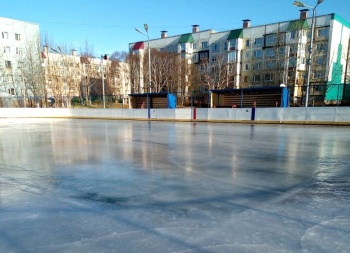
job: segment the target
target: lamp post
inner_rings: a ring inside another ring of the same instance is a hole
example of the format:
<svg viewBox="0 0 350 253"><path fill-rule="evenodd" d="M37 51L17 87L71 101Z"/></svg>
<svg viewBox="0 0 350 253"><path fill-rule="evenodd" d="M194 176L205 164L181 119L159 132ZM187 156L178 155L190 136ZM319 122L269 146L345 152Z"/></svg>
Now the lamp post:
<svg viewBox="0 0 350 253"><path fill-rule="evenodd" d="M66 74L65 67L65 59L63 58L63 73L65 84L64 88L65 92L66 100L66 106L68 109L68 105L67 90ZM53 48L51 48L54 52L59 54L63 57L63 53L60 47L58 45L58 50L57 50Z"/></svg>
<svg viewBox="0 0 350 253"><path fill-rule="evenodd" d="M148 90L147 88L148 92L148 93L152 92L151 85L151 66L150 49L149 40L148 25L146 24L144 24L144 28L146 32L146 34L137 28L135 28L136 31L142 34L147 37L148 49L148 75L149 79Z"/></svg>
<svg viewBox="0 0 350 253"><path fill-rule="evenodd" d="M305 101L305 107L308 107L309 101L310 86L311 68L312 60L313 46L314 34L315 26L316 10L317 6L323 2L325 0L318 0L316 5L314 7L310 6L298 1L294 1L293 4L294 6L301 7L305 7L313 10L312 22L311 29L310 48L309 52L309 56L308 63L307 61L308 66L307 73L308 71L307 78L306 96Z"/></svg>
<svg viewBox="0 0 350 253"><path fill-rule="evenodd" d="M105 108L105 92L104 77L104 69L103 60L108 60L108 56L105 54L106 55L101 55L101 68L102 84L102 91L103 105L104 110Z"/></svg>

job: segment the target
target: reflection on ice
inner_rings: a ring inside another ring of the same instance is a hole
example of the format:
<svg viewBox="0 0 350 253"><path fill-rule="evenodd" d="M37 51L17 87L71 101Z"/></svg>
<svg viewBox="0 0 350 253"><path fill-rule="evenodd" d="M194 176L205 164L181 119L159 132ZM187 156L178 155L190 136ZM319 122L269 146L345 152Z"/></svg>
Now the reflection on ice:
<svg viewBox="0 0 350 253"><path fill-rule="evenodd" d="M349 250L350 224L350 161L348 154L350 143L348 128L297 126L182 123L45 119L37 120L15 120L3 119L0 124L0 252L345 252Z"/></svg>

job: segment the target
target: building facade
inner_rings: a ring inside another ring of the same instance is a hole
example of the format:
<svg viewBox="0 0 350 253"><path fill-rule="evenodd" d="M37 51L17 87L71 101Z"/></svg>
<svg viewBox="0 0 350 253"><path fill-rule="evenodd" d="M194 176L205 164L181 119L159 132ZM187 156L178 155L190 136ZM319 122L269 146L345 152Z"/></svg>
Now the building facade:
<svg viewBox="0 0 350 253"><path fill-rule="evenodd" d="M106 99L107 97L120 100L125 104L128 99L127 95L130 89L128 74L128 67L126 63L109 60L106 55L99 58L83 56L79 56L75 50L71 50L70 54L60 51L60 48L54 49L44 46L44 50L41 52L42 64L44 71L45 93L45 97L49 98L53 98L59 103L55 106L70 107L73 98L78 99L82 104L91 103L93 99L99 99L104 95Z"/></svg>
<svg viewBox="0 0 350 253"><path fill-rule="evenodd" d="M199 31L199 25L193 25L191 33L168 37L166 31L162 31L161 38L148 41L150 48L162 51L173 52L187 60L188 64L195 64L202 74L208 73L213 77L218 76L222 58L227 68L234 70L231 76L227 77L226 85L213 86L223 88L237 88L279 86L283 83L291 92L291 104L298 105L305 103L308 64L311 64L310 87L310 104L332 103L348 96L350 91L346 83L349 67L349 55L350 23L335 14L324 15L315 17L315 24L312 59L310 60L312 17L308 17L308 10L301 10L298 19L257 26L251 26L251 20L243 20L242 28L219 32L212 30ZM132 53L138 54L142 57L146 57L148 42L143 42L129 43L129 48ZM208 85L210 80L219 82L219 78L203 79L203 85ZM140 84L142 87L144 77L140 75ZM140 61L140 69L143 70L142 61Z"/></svg>
<svg viewBox="0 0 350 253"><path fill-rule="evenodd" d="M0 17L0 97L13 96L19 96L26 92L33 93L30 87L25 84L25 77L26 73L23 67L27 65L26 58L30 55L36 55L36 59L32 60L35 61L40 62L39 54L40 48L39 28L38 24Z"/></svg>

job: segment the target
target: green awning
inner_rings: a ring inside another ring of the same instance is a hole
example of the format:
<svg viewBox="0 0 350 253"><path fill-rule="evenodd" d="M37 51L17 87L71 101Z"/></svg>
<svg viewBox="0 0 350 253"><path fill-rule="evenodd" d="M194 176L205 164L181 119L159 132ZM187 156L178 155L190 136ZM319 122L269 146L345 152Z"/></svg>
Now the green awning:
<svg viewBox="0 0 350 253"><path fill-rule="evenodd" d="M289 24L287 31L293 31L303 29L307 29L309 28L308 24L306 20L293 20L295 21L291 21Z"/></svg>
<svg viewBox="0 0 350 253"><path fill-rule="evenodd" d="M240 38L243 38L243 29L235 29L237 30L232 30L229 35L227 39L228 40Z"/></svg>
<svg viewBox="0 0 350 253"><path fill-rule="evenodd" d="M193 43L194 41L192 35L193 34L185 34L181 35L181 36L178 42L179 43Z"/></svg>

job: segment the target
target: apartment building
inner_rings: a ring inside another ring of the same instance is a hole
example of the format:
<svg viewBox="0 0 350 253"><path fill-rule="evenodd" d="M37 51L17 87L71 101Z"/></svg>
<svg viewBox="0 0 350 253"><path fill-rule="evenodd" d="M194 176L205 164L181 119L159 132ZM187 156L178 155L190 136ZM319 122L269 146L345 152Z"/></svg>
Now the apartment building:
<svg viewBox="0 0 350 253"><path fill-rule="evenodd" d="M197 64L200 72L207 71L215 75L215 66L223 55L226 63L235 70L232 79L227 80L227 87L236 88L278 86L282 84L289 88L291 95L291 104L300 105L305 102L308 64L311 63L310 88L310 100L313 104L322 103L330 103L335 100L340 100L345 96L349 96L350 89L345 85L347 72L349 68L349 53L350 23L336 14L330 14L315 17L315 24L312 59L309 61L309 55L311 43L311 37L312 17L308 17L308 9L300 10L300 15L297 19L256 26L251 25L252 21L248 19L244 20L241 28L220 32L212 30L200 31L199 25L193 25L191 33L172 36L168 37L166 31L162 31L160 39L153 39L149 41L150 48L162 51L174 52L183 58L187 60L188 64ZM146 57L148 46L147 40L129 44L129 48L132 53L138 54L142 57ZM144 85L142 74L139 81L141 86ZM140 60L140 70L144 69ZM205 80L202 85L206 85Z"/></svg>
<svg viewBox="0 0 350 253"><path fill-rule="evenodd" d="M20 95L24 93L27 88L29 93L30 91L29 87L26 87L24 80L24 75L23 66L26 64L25 61L26 56L36 49L37 59L39 58L39 53L40 48L35 49L39 44L39 28L38 24L0 17L0 97L18 95Z"/></svg>
<svg viewBox="0 0 350 253"><path fill-rule="evenodd" d="M45 92L47 98L53 97L57 103L56 106L69 107L71 102L74 97L82 99L82 101L90 103L93 97L99 97L102 95L115 97L122 100L126 103L128 99L126 94L130 93L130 88L128 74L128 66L126 63L109 60L107 56L95 57L79 56L74 48L68 53L60 48L55 49L45 46L41 54L44 72Z"/></svg>

